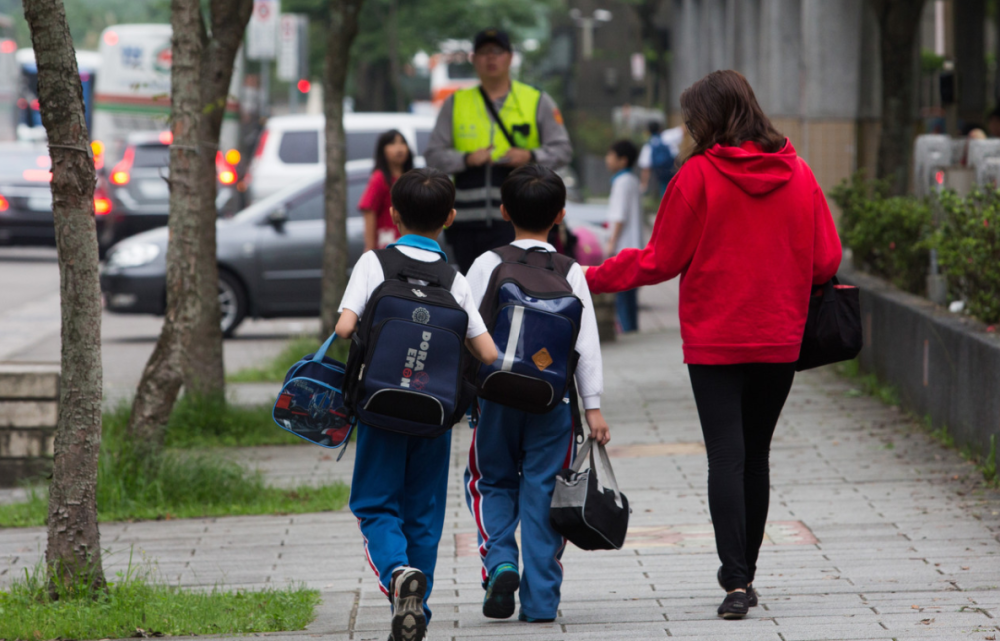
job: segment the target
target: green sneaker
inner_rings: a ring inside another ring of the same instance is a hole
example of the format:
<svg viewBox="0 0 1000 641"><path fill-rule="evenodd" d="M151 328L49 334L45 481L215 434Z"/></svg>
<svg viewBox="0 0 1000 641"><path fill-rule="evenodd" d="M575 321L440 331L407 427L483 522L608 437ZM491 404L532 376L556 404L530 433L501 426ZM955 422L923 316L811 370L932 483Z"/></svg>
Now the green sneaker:
<svg viewBox="0 0 1000 641"><path fill-rule="evenodd" d="M506 563L499 566L491 573L483 603L483 615L489 618L506 619L513 615L515 608L514 594L519 588L519 572L514 564Z"/></svg>

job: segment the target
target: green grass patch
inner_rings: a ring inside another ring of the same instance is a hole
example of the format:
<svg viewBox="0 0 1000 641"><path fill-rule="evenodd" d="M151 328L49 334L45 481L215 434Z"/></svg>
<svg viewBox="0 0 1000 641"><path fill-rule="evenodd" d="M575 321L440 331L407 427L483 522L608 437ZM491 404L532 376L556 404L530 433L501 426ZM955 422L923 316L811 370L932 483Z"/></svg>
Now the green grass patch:
<svg viewBox="0 0 1000 641"><path fill-rule="evenodd" d="M198 398L185 395L176 404L169 420L165 440L167 447L178 448L201 448L221 446L248 446L301 444L306 442L281 428L272 419L272 405L244 406L228 403L218 398ZM105 422L112 420L127 424L130 409L119 407L114 413L105 413ZM275 397L279 390L275 385Z"/></svg>
<svg viewBox="0 0 1000 641"><path fill-rule="evenodd" d="M981 473L986 484L993 487L1000 487L1000 473L997 462L997 435L991 435L989 450L985 455L974 450L968 445L959 448L947 425L935 426L929 415L925 416L921 423L931 437L948 449L955 450L966 460L974 464ZM895 388L881 381L875 373L862 373L858 359L853 359L834 366L836 372L855 383L858 387L847 391L848 396L870 395L877 398L887 405L900 406L899 394ZM917 422L917 417L907 411L906 413ZM892 449L889 444L887 448Z"/></svg>
<svg viewBox="0 0 1000 641"><path fill-rule="evenodd" d="M309 486L285 489L268 486L260 472L249 469L227 458L221 452L169 449L157 454L146 454L135 447L126 434L127 408L113 411L104 426L98 472L97 499L100 521L144 520L236 515L303 513L342 509L350 493L348 487L341 483L315 487ZM18 527L43 525L47 516L47 493L44 486L30 487L28 502L0 505L0 527ZM275 432L283 432L272 422L269 428ZM178 443L186 437L176 436ZM187 442L196 442L192 435Z"/></svg>
<svg viewBox="0 0 1000 641"><path fill-rule="evenodd" d="M190 591L157 583L151 579L150 573L129 571L119 575L118 581L110 581L107 591L95 594L85 590L62 591L55 601L48 595L43 572L35 570L0 593L0 638L12 641L37 641L41 639L99 639L171 635L239 634L301 630L314 618L314 610L320 601L319 592L301 587L255 591L213 589L209 591Z"/></svg>
<svg viewBox="0 0 1000 641"><path fill-rule="evenodd" d="M291 340L282 351L268 362L259 367L245 368L227 375L227 382L282 382L289 369L305 355L313 353L320 347L321 343L317 338L309 336L304 336ZM328 356L342 362L346 362L349 349L349 341L337 340L328 352Z"/></svg>

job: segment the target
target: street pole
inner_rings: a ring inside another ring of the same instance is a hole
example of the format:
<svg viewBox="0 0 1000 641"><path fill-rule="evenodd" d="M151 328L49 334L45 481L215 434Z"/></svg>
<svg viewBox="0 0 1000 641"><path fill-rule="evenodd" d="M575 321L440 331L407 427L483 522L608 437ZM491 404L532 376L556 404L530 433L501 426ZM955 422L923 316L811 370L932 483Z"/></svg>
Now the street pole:
<svg viewBox="0 0 1000 641"><path fill-rule="evenodd" d="M269 116L270 84L270 60L260 60L261 67L260 74L261 81L260 94L260 102L259 113L261 118L265 118Z"/></svg>

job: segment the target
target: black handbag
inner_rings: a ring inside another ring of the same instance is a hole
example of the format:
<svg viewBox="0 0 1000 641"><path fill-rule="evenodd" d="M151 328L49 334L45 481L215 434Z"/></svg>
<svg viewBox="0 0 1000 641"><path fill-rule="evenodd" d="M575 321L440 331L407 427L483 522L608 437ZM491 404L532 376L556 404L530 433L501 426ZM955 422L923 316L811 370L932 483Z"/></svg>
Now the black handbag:
<svg viewBox="0 0 1000 641"><path fill-rule="evenodd" d="M807 321L805 327L799 359L796 364L796 370L801 371L855 358L863 347L863 341L859 294L859 289L854 286L840 284L835 276L830 281L816 288L810 297Z"/></svg>
<svg viewBox="0 0 1000 641"><path fill-rule="evenodd" d="M594 440L588 438L572 467L561 471L556 476L556 483L550 508L550 524L558 533L583 550L598 550L619 549L623 546L627 532L630 510L627 498L620 492L604 445L593 446ZM593 449L598 451L604 470L604 482L611 486L605 488L598 478ZM580 471L583 462L589 455L590 469Z"/></svg>

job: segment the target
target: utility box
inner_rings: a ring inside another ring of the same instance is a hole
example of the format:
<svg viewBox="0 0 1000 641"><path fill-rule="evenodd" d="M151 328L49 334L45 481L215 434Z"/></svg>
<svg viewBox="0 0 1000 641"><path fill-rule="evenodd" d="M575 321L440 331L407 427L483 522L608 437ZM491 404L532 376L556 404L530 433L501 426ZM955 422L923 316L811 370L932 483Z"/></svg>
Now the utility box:
<svg viewBox="0 0 1000 641"><path fill-rule="evenodd" d="M54 435L57 422L60 379L60 367L56 364L16 363L0 363L0 487L16 487L23 481L49 474L52 463Z"/></svg>

